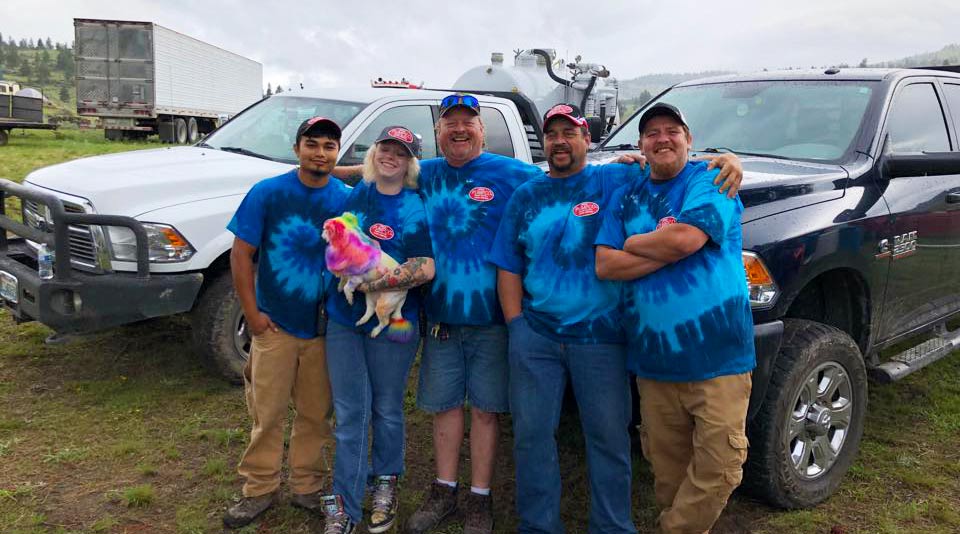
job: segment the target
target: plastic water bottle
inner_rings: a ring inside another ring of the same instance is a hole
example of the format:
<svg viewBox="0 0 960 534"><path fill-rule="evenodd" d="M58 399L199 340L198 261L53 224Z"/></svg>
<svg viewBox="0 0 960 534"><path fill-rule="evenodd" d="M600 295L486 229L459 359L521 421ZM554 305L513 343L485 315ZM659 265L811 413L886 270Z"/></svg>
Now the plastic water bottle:
<svg viewBox="0 0 960 534"><path fill-rule="evenodd" d="M38 272L40 279L47 280L54 278L54 253L48 248L46 244L41 244L38 253Z"/></svg>

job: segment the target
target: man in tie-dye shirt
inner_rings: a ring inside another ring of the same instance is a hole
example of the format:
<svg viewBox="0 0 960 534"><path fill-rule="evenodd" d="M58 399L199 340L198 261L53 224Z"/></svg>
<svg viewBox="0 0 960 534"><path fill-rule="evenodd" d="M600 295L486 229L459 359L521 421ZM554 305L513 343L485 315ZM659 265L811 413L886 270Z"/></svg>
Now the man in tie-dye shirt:
<svg viewBox="0 0 960 534"><path fill-rule="evenodd" d="M755 365L752 319L741 256L741 200L715 194L714 175L704 164L686 159L693 138L679 109L660 102L650 107L639 119L640 145L651 167L649 177L626 185L618 192L596 239L596 271L601 278L625 281L623 293L624 324L628 341L628 366L638 377L643 425L641 436L644 453L653 468L660 527L665 534L709 531L741 479L746 453L745 421L751 388L751 372Z"/></svg>
<svg viewBox="0 0 960 534"><path fill-rule="evenodd" d="M299 167L281 175L258 182L245 197L227 228L236 235L231 253L231 265L234 283L253 342L244 375L247 406L253 420L250 442L237 468L245 480L242 501L228 509L223 519L226 526L235 528L251 522L277 500L284 446L284 429L291 397L296 408L289 446L291 503L309 509L318 509L329 462L325 455L334 444L329 420L333 410L319 307L330 276L325 267L322 228L326 219L340 215L350 190L340 180L329 175L339 154L341 130L332 120L316 116L303 122L297 131L294 149L300 163ZM255 266L253 258L259 251L259 261Z"/></svg>

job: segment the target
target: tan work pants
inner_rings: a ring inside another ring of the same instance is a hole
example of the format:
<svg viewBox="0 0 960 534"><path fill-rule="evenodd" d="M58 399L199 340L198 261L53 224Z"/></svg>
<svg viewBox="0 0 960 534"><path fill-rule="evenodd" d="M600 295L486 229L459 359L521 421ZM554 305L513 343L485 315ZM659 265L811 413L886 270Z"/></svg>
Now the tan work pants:
<svg viewBox="0 0 960 534"><path fill-rule="evenodd" d="M287 420L289 405L292 397L295 411L289 446L290 486L292 492L299 494L312 493L322 488L324 478L330 470L329 452L334 442L330 421L332 414L331 392L327 370L324 338L301 339L282 331L274 332L269 330L253 338L250 357L244 371L246 403L253 423L249 444L238 465L238 473L246 479L243 489L244 497L259 496L276 491L279 486L284 444L284 426Z"/></svg>
<svg viewBox="0 0 960 534"><path fill-rule="evenodd" d="M641 436L643 453L652 466L655 479L655 499L660 510L659 525L664 534L700 534L708 532L723 510L730 495L742 480L742 465L746 459L748 442L745 433L745 422L751 389L751 373L724 376L698 382L672 383L638 378L642 419Z"/></svg>

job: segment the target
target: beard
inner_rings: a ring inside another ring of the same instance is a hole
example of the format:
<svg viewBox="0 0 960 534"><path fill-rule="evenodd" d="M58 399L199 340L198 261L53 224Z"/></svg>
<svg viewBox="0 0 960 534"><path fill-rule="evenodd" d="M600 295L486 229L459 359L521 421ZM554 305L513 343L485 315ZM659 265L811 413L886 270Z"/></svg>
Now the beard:
<svg viewBox="0 0 960 534"><path fill-rule="evenodd" d="M566 172L576 167L579 163L578 159L574 156L572 152L564 152L559 154L551 153L548 157L548 161L549 169L553 171ZM557 155L561 156L565 155L567 158L567 162L562 164L558 163L556 159Z"/></svg>

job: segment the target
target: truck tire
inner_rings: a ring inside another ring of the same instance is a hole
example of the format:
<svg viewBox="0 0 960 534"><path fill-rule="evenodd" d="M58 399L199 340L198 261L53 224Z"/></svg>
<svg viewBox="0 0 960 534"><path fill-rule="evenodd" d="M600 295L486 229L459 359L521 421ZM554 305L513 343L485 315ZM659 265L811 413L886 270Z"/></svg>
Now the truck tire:
<svg viewBox="0 0 960 534"><path fill-rule="evenodd" d="M202 294L199 303L191 313L191 320L195 345L204 357L205 362L216 372L232 383L243 384L243 370L249 354L250 341L240 303L235 293L230 271L228 270L219 275Z"/></svg>
<svg viewBox="0 0 960 534"><path fill-rule="evenodd" d="M862 436L867 404L867 376L863 358L856 344L847 334L834 327L808 320L785 319L783 341L763 404L748 426L750 452L745 468L744 489L776 506L789 509L810 507L828 498L837 488L856 455Z"/></svg>
<svg viewBox="0 0 960 534"><path fill-rule="evenodd" d="M174 142L177 144L186 144L188 137L188 133L187 124L185 120L181 117L174 118Z"/></svg>
<svg viewBox="0 0 960 534"><path fill-rule="evenodd" d="M196 143L200 138L199 127L197 119L193 117L190 117L187 122L188 138L188 142L192 144Z"/></svg>

